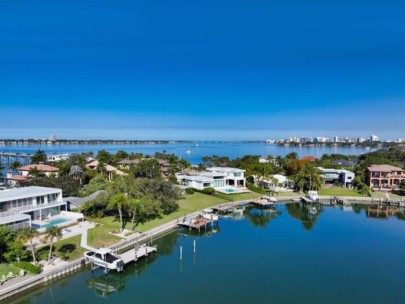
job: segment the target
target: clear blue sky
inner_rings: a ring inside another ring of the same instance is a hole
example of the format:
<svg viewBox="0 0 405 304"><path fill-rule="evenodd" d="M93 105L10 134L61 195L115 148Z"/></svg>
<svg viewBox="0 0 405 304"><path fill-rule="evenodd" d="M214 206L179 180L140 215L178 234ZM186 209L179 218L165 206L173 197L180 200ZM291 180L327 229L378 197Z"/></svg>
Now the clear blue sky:
<svg viewBox="0 0 405 304"><path fill-rule="evenodd" d="M383 138L405 137L405 1L374 0L364 1L289 1L160 0L130 1L30 1L0 1L0 138L15 137L48 137L50 132L61 138L200 139L260 139L307 135L344 136L376 134Z"/></svg>

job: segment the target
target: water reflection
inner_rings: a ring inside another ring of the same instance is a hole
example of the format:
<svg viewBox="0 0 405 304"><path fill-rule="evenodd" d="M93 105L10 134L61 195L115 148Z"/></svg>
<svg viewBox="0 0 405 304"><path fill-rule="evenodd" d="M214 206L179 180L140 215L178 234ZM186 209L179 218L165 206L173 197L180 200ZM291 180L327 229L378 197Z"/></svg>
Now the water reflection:
<svg viewBox="0 0 405 304"><path fill-rule="evenodd" d="M387 219L391 216L397 216L398 219L402 219L400 218L402 217L397 215L403 213L403 209L402 208L384 205L378 204L372 204L368 206L367 205L366 216L372 218Z"/></svg>
<svg viewBox="0 0 405 304"><path fill-rule="evenodd" d="M125 287L124 280L122 276L113 274L105 275L104 274L100 275L96 275L92 273L91 277L87 280L86 284L89 288L93 290L96 295L105 298L113 293L118 291L122 291Z"/></svg>
<svg viewBox="0 0 405 304"><path fill-rule="evenodd" d="M270 222L270 220L276 218L276 214L280 213L275 207L267 208L260 209L256 207L247 206L245 211L244 214L245 217L253 226L262 228L267 227Z"/></svg>
<svg viewBox="0 0 405 304"><path fill-rule="evenodd" d="M314 204L308 205L301 203L293 203L291 204L286 204L286 210L288 211L289 215L301 221L305 229L309 231L313 229L318 219L318 218L323 211L324 207L319 204Z"/></svg>
<svg viewBox="0 0 405 304"><path fill-rule="evenodd" d="M221 232L221 230L219 226L210 226L205 229L199 230L193 230L195 229L190 230L186 228L181 228L178 230L178 234L181 236L186 237L192 237L196 238L203 237L211 237Z"/></svg>

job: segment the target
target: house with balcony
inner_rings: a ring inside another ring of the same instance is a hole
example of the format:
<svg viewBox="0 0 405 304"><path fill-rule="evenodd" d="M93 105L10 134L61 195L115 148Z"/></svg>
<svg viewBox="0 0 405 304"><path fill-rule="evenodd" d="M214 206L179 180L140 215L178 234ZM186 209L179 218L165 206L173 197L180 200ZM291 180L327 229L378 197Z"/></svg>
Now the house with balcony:
<svg viewBox="0 0 405 304"><path fill-rule="evenodd" d="M223 167L210 167L212 168L207 168L207 170L203 172L195 172L184 174L177 175L177 178L180 184L199 190L202 190L208 188L213 188L218 191L224 193L237 193L248 192L248 189L246 187L246 180L244 176L245 170L235 168Z"/></svg>
<svg viewBox="0 0 405 304"><path fill-rule="evenodd" d="M401 169L401 168L389 165L384 164L382 165L373 165L367 168L365 172L366 182L369 187L373 190L384 190L389 191L394 190L398 188L401 181L405 179L405 170Z"/></svg>
<svg viewBox="0 0 405 304"><path fill-rule="evenodd" d="M321 178L324 184L328 184L339 185L348 188L352 188L353 186L353 182L355 175L356 174L352 172L347 170L342 169L338 169L326 168L318 167L318 169L320 173Z"/></svg>
<svg viewBox="0 0 405 304"><path fill-rule="evenodd" d="M59 214L62 210L66 210L66 203L62 200L62 189L32 186L30 187L16 188L0 191L0 225L5 225L14 230L25 227L31 227L34 221L41 221L43 220Z"/></svg>

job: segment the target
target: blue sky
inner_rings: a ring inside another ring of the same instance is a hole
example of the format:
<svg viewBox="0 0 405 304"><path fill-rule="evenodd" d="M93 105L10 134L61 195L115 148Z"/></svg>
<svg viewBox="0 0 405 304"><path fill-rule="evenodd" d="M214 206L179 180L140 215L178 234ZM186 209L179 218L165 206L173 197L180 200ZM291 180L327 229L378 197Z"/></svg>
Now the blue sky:
<svg viewBox="0 0 405 304"><path fill-rule="evenodd" d="M191 1L71 1L0 1L0 138L48 137L51 132L60 138L203 139L262 139L290 136L366 136L376 134L383 138L405 137L405 1L254 1L195 0Z"/></svg>

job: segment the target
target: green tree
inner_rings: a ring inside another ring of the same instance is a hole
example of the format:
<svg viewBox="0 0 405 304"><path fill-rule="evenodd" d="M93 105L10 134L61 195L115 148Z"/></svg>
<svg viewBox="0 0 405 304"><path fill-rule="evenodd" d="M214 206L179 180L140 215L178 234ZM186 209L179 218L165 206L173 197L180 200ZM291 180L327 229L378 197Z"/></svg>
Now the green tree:
<svg viewBox="0 0 405 304"><path fill-rule="evenodd" d="M25 243L29 240L33 261L36 265L37 261L36 263L35 249L32 240L39 235L38 231L35 229L31 227L25 227L27 228L23 228L18 231L17 239Z"/></svg>
<svg viewBox="0 0 405 304"><path fill-rule="evenodd" d="M14 171L18 171L16 170L22 166L22 164L18 161L14 161L16 162L11 163L10 168Z"/></svg>
<svg viewBox="0 0 405 304"><path fill-rule="evenodd" d="M131 220L131 224L133 230L135 227L135 219L137 215L141 213L142 204L141 203L139 199L131 198L127 200L127 207L129 214L130 212Z"/></svg>
<svg viewBox="0 0 405 304"><path fill-rule="evenodd" d="M46 233L45 231L46 239L49 240L50 240L50 248L48 258L48 262L50 261L52 254L53 245L54 241L60 239L62 236L62 228L54 225L51 226L46 228Z"/></svg>
<svg viewBox="0 0 405 304"><path fill-rule="evenodd" d="M161 178L161 171L160 166L157 160L153 159L148 159L143 161L138 165L131 168L130 171L135 178L147 178L152 179L157 178Z"/></svg>
<svg viewBox="0 0 405 304"><path fill-rule="evenodd" d="M98 152L96 159L100 162L107 164L111 164L113 160L113 155L108 152L104 150L102 150Z"/></svg>
<svg viewBox="0 0 405 304"><path fill-rule="evenodd" d="M3 175L2 171L4 168L4 167L0 162L0 177L4 176Z"/></svg>
<svg viewBox="0 0 405 304"><path fill-rule="evenodd" d="M41 162L45 163L47 161L47 157L45 153L45 151L39 149L39 150L36 151L32 157L31 160L32 163L37 164Z"/></svg>
<svg viewBox="0 0 405 304"><path fill-rule="evenodd" d="M45 174L41 171L35 167L34 167L29 170L28 175L32 177L43 177Z"/></svg>
<svg viewBox="0 0 405 304"><path fill-rule="evenodd" d="M402 180L399 186L400 189L405 190L405 180Z"/></svg>
<svg viewBox="0 0 405 304"><path fill-rule="evenodd" d="M125 207L127 203L127 198L124 194L120 193L119 193L110 198L109 203L107 207L110 209L117 209L119 214L120 226L120 231L122 232L124 228L123 225L123 210Z"/></svg>
<svg viewBox="0 0 405 304"><path fill-rule="evenodd" d="M15 237L15 233L12 231L7 227L3 225L1 226L0 227L0 263L3 262L3 254L9 251L9 248L14 241Z"/></svg>

